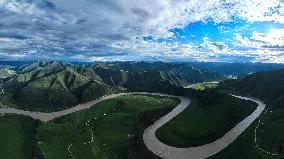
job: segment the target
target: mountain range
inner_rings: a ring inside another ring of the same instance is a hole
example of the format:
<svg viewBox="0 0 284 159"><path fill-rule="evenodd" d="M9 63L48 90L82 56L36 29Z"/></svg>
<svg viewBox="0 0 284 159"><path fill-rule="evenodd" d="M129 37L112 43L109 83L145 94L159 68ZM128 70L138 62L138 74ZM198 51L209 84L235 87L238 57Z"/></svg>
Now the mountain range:
<svg viewBox="0 0 284 159"><path fill-rule="evenodd" d="M95 63L75 64L63 62L45 61L39 61L32 63L27 63L16 66L2 66L1 69L9 70L3 73L1 87L3 91L0 95L0 99L3 105L28 110L35 110L44 112L48 112L66 109L78 104L87 102L105 95L118 92L131 92L136 91L159 92L190 97L194 105L179 118L194 120L193 124L200 123L199 118L207 119L205 123L210 123L212 115L214 120L222 119L223 123L231 127L233 125L228 123L229 119L242 120L236 117L243 113L251 113L255 108L238 102L245 102L234 98L228 95L229 93L259 98L268 105L258 120L231 145L223 151L217 154L216 158L228 158L232 156L239 158L267 158L266 154L263 154L263 150L272 154L284 154L284 116L284 69L257 72L244 75L240 75L236 78L227 78L227 75L218 73L206 68L201 68L184 63L173 63L155 62L151 63L143 62L117 62ZM184 88L195 83L203 84L209 81L219 81L218 87L207 88L204 90L194 90L190 88ZM163 115L163 111L157 110L150 113L149 117L139 121L138 125L147 123ZM176 125L173 126L173 133L178 134L179 130L192 129L185 121L183 129L176 129ZM222 122L216 122L216 128L211 125L207 125L208 131L214 129L222 128ZM197 118L190 118L192 108ZM169 138L175 141L175 137L170 134ZM145 130L141 130L134 133L138 135ZM232 111L231 107L233 104L236 109ZM241 111L238 105L241 105L243 109ZM277 155L275 159L282 158ZM236 115L227 115L231 113ZM236 110L240 110L237 114ZM199 130L197 134L201 134Z"/></svg>
<svg viewBox="0 0 284 159"><path fill-rule="evenodd" d="M252 74L238 79L234 79L222 81L219 85L219 89L224 90L231 93L238 94L255 97L261 99L267 104L265 112L261 115L260 122L257 132L259 145L264 145L265 151L272 152L278 154L283 154L284 150L284 88L284 69L279 70L269 71L265 71Z"/></svg>
<svg viewBox="0 0 284 159"><path fill-rule="evenodd" d="M47 109L54 110L58 110L92 100L100 97L104 95L120 91L152 91L169 90L180 87L181 88L193 83L211 81L215 81L223 79L223 76L207 70L196 68L182 64L171 64L160 62L155 63L137 62L98 63L86 65L78 65L62 62L57 62L47 61L45 62L37 62L20 66L15 69L16 74L4 79L4 88L6 93L2 102L4 104L31 109L36 109L43 110Z"/></svg>

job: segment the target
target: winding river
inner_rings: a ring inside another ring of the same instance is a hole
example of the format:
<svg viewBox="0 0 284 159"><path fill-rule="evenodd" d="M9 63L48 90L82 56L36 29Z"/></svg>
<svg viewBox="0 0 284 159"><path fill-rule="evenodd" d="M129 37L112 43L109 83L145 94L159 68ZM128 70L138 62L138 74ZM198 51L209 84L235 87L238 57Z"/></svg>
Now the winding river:
<svg viewBox="0 0 284 159"><path fill-rule="evenodd" d="M251 115L247 117L224 135L224 136L217 140L211 143L195 147L182 148L178 148L167 145L158 140L155 134L158 128L165 124L173 118L180 113L187 107L190 102L187 98L179 97L181 99L181 103L172 111L166 115L161 118L152 125L147 128L144 132L143 137L144 142L147 148L155 154L162 158L171 159L202 159L207 158L216 154L224 149L236 140L238 136L248 128L251 123L257 119L265 108L266 105L262 102L256 99L245 97L237 96L233 96L241 99L246 100L252 101L258 104L257 108Z"/></svg>
<svg viewBox="0 0 284 159"><path fill-rule="evenodd" d="M164 94L155 93L139 92L133 92L131 93L121 93L104 96L99 99L94 100L83 104L80 104L71 108L60 111L48 113L27 111L11 108L0 108L0 113L5 115L6 114L15 114L28 116L41 121L47 122L56 118L60 117L79 111L90 108L100 102L113 98L120 96L139 94L140 95L151 95L173 97L179 98L181 102L169 113L158 120L152 125L147 128L144 132L143 137L144 142L147 148L155 154L162 158L171 159L202 159L207 158L221 151L237 139L238 136L248 128L251 123L257 119L265 108L265 104L259 100L251 98L231 95L240 99L252 101L258 104L257 109L249 116L239 123L222 137L214 142L200 146L194 147L182 148L178 148L167 145L158 140L156 136L156 131L162 126L179 114L189 106L190 102L189 98L179 96L175 96Z"/></svg>

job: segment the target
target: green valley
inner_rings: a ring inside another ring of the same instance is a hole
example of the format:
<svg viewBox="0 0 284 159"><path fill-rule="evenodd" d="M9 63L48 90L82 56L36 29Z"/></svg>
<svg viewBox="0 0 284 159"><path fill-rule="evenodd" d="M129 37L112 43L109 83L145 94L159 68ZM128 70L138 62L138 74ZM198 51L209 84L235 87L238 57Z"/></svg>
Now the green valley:
<svg viewBox="0 0 284 159"><path fill-rule="evenodd" d="M283 147L284 136L283 132L284 122L284 115L283 117L284 110L283 103L284 95L283 97L284 87L283 83L284 69L280 70L261 72L249 75L245 77L234 80L230 80L220 83L219 89L229 92L257 97L263 100L267 103L267 108L259 120L259 124L255 123L254 129L252 128L245 133L237 143L228 148L223 154L228 156L229 150L231 154L233 148L243 144L244 140L251 142L247 148L239 149L242 154L246 155L250 154L258 158L267 158L269 155L269 158L284 158ZM257 139L257 143L253 143L255 135ZM258 144L258 148L254 147ZM254 153L251 153L252 148ZM256 134L253 134L255 130ZM220 155L222 156L222 152Z"/></svg>
<svg viewBox="0 0 284 159"><path fill-rule="evenodd" d="M203 93L201 97L191 98L191 104L188 108L175 118L162 127L157 131L157 136L162 142L172 146L179 147L187 147L198 146L213 142L222 136L231 129L242 120L246 117L250 115L256 108L256 104L252 102L241 100L226 94L220 94L213 91L206 94L206 97ZM210 94L210 98L208 98L208 94Z"/></svg>
<svg viewBox="0 0 284 159"><path fill-rule="evenodd" d="M143 136L147 128L179 107L180 101L173 97L165 96L133 94L125 96L121 96L101 102L86 110L73 111L69 114L44 123L27 117L12 115L6 115L6 111L21 109L29 111L36 111L54 113L67 110L77 105L78 107L87 102L101 99L111 94L122 92L153 92L178 96L184 96L191 100L187 108L166 123L155 132L158 141L178 149L205 145L221 138L239 123L252 114L257 108L257 103L239 99L230 95L230 93L239 95L256 97L262 99L268 105L261 116L231 144L224 150L209 158L235 158L230 155L238 156L241 152L241 158L257 158L264 159L269 157L276 159L283 157L283 120L282 98L283 90L281 78L283 70L257 73L235 79L228 79L216 73L182 64L170 64L159 62L154 63L134 62L99 63L86 65L78 65L61 62L36 62L17 67L16 74L9 77L2 78L3 82L1 86L3 92L0 96L3 112L0 118L0 136L7 139L2 144L0 154L4 154L10 158L33 158L37 159L62 158L128 159L157 159L162 158L153 153L154 150L146 146Z"/></svg>

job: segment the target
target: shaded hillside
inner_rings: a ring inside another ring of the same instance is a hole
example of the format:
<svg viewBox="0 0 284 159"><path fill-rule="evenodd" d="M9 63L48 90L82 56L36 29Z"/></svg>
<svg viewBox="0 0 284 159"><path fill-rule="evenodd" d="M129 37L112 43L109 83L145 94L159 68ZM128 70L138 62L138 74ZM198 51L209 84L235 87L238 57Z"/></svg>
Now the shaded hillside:
<svg viewBox="0 0 284 159"><path fill-rule="evenodd" d="M0 78L5 78L13 76L15 73L12 69L6 68L0 68Z"/></svg>
<svg viewBox="0 0 284 159"><path fill-rule="evenodd" d="M69 107L95 99L107 94L123 90L134 91L162 92L174 94L178 92L181 93L184 91L182 88L192 83L221 80L223 77L215 73L200 69L198 69L181 64L172 64L160 62L151 63L141 62L126 62L104 63L99 63L85 66L83 65L77 65L61 62L56 62L42 61L23 65L18 67L17 74L4 80L5 84L5 94L1 96L3 104L10 106L31 109L50 111L63 109Z"/></svg>
<svg viewBox="0 0 284 159"><path fill-rule="evenodd" d="M171 85L180 87L184 87L189 85L193 83L210 81L214 81L222 79L224 77L216 73L205 70L199 69L192 67L187 66L183 64L174 64L159 62L150 63L142 62L114 62L116 63L103 64L99 64L91 65L90 68L92 68L107 84L116 86L117 85L125 87L136 90L141 90L156 87L160 88L160 86Z"/></svg>
<svg viewBox="0 0 284 159"><path fill-rule="evenodd" d="M284 109L284 69L280 70L255 73L239 79L235 80L230 80L224 81L220 83L220 89L230 92L239 93L237 94L247 95L259 98L263 100L267 105L267 107L260 119L261 123L256 131L257 133L257 144L263 149L269 152L284 156Z"/></svg>
<svg viewBox="0 0 284 159"><path fill-rule="evenodd" d="M190 66L206 69L219 73L219 74L229 76L229 75L234 76L243 76L252 73L263 71L268 71L280 69L284 68L284 66L283 64L263 63L234 63L216 62L192 62L187 64Z"/></svg>
<svg viewBox="0 0 284 159"><path fill-rule="evenodd" d="M36 127L38 126L39 122L30 118L22 116L14 115L11 115L7 116L1 116L0 119L0 135L1 139L0 146L0 154L5 157L1 157L1 158L12 159L43 159L35 137L36 133Z"/></svg>
<svg viewBox="0 0 284 159"><path fill-rule="evenodd" d="M168 145L176 147L187 147L198 146L210 143L220 138L235 126L246 117L250 115L256 108L257 104L250 101L241 100L230 95L217 92L217 91L208 89L204 91L200 91L196 97L190 96L191 103L190 106L173 119L167 123L157 130L156 135L159 140Z"/></svg>
<svg viewBox="0 0 284 159"><path fill-rule="evenodd" d="M235 80L227 80L219 83L221 89L225 89L226 90L248 95L260 98L266 101L266 102L270 103L271 106L282 105L283 105L284 108L284 69L280 70L270 71L265 72L261 72L249 75L239 79Z"/></svg>
<svg viewBox="0 0 284 159"><path fill-rule="evenodd" d="M55 62L39 62L24 66L20 70L19 74L9 79L5 84L5 89L8 95L8 101L16 105L22 106L30 108L34 108L39 107L38 109L44 108L55 109L61 109L67 107L73 106L78 104L84 102L97 98L105 94L110 93L112 88L100 81L98 77L87 72L89 70L83 70L68 64L61 63Z"/></svg>

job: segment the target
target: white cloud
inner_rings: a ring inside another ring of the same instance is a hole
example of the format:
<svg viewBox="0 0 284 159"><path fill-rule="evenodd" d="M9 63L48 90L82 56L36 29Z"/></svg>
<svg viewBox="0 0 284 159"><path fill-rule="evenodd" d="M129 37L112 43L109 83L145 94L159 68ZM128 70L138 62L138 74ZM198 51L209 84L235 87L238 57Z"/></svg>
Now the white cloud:
<svg viewBox="0 0 284 159"><path fill-rule="evenodd" d="M284 47L284 29L276 29L267 33L253 32L251 37L243 37L239 34L235 34L234 40L234 44L237 46L246 48L263 49L268 47L272 48L276 48L283 49Z"/></svg>
<svg viewBox="0 0 284 159"><path fill-rule="evenodd" d="M0 51L0 60L4 60L8 59L13 60L20 60L25 58L26 56L26 54L20 53L7 53L9 54L5 53L1 53Z"/></svg>
<svg viewBox="0 0 284 159"><path fill-rule="evenodd" d="M203 39L203 43L199 46L205 49L209 49L207 50L211 51L215 53L218 53L226 51L228 51L228 46L223 42L211 42L208 37L204 37Z"/></svg>
<svg viewBox="0 0 284 159"><path fill-rule="evenodd" d="M46 14L44 10L42 10L36 6L36 4L24 2L22 2L14 0L1 0L0 3L0 7L1 5L3 10L4 9L13 13L21 15L42 15Z"/></svg>
<svg viewBox="0 0 284 159"><path fill-rule="evenodd" d="M263 43L268 46L275 46L284 47L284 29L277 29L273 30L266 34L263 33L253 32L253 34L251 38L251 39L259 41Z"/></svg>
<svg viewBox="0 0 284 159"><path fill-rule="evenodd" d="M255 49L259 49L265 44L258 42L256 42L251 40L247 37L243 37L239 34L237 32L234 36L234 45L242 48L253 49L251 48Z"/></svg>
<svg viewBox="0 0 284 159"><path fill-rule="evenodd" d="M178 28L182 28L188 24L201 21L205 22L210 21L217 23L233 21L235 19L240 19L251 22L256 21L276 21L280 23L284 23L284 6L281 0L205 0L138 0L134 1L128 0L43 0L0 0L0 15L6 15L1 17L0 22L0 33L11 34L17 33L26 38L20 39L16 37L0 37L0 51L11 53L22 53L27 56L36 54L40 57L54 56L56 52L61 59L63 53L66 58L71 57L76 57L73 59L93 59L91 57L99 57L95 54L117 53L118 55L125 51L129 57L150 57L159 59L163 58L168 59L197 59L202 60L218 53L223 53L230 50L224 42L216 42L204 41L203 47L209 50L209 53L199 52L193 44L167 43L161 43L145 41L140 37L151 36L155 39L160 38L172 37L173 33L168 30ZM237 37L236 45L258 48L263 43L267 43L270 45L279 43L274 36L279 33L271 33L271 35L261 35L256 33L252 39ZM114 58L113 54L111 57L104 56L99 58ZM272 9L277 9L279 12L271 12Z"/></svg>
<svg viewBox="0 0 284 159"><path fill-rule="evenodd" d="M243 48L243 53L247 55L247 56L254 57L251 61L254 62L278 63L284 63L284 34L283 29L276 29L266 33L253 32L252 36L248 38L247 37L243 37L239 34L235 34L234 40L234 44L239 47ZM240 55L240 52L235 53Z"/></svg>

